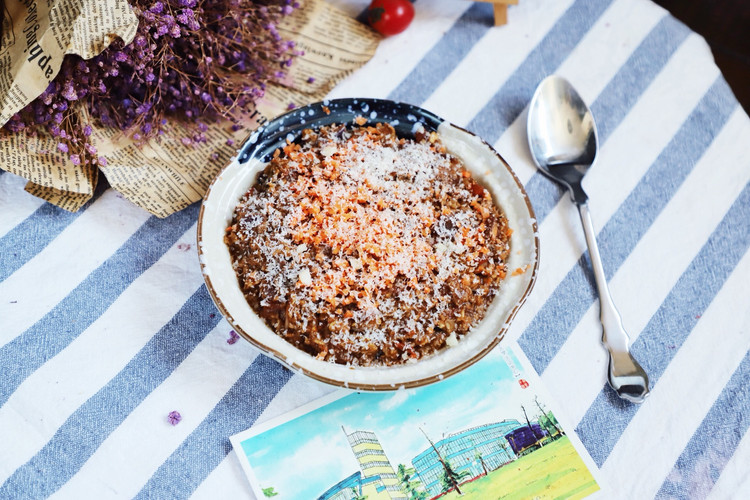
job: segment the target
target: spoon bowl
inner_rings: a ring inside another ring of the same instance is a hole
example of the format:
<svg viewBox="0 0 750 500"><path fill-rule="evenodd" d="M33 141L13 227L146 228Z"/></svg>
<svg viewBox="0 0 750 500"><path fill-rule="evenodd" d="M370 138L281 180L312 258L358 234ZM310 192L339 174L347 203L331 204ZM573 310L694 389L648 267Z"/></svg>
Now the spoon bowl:
<svg viewBox="0 0 750 500"><path fill-rule="evenodd" d="M561 77L552 76L545 79L538 87L531 102L529 109L527 127L528 140L533 159L541 172L555 181L564 184L571 192L575 201L577 197L585 203L586 197L582 190L578 191L583 178L595 160L598 148L597 130L591 111L571 84Z"/></svg>
<svg viewBox="0 0 750 500"><path fill-rule="evenodd" d="M591 111L571 84L563 78L555 75L546 78L540 83L531 101L528 114L527 131L529 145L534 162L543 174L566 187L579 210L600 300L600 318L602 325L602 343L609 353L608 383L622 399L641 404L649 392L649 382L645 371L630 353L628 336L623 327L621 318L610 295L596 240L596 236L588 206L588 198L582 187L584 177L595 161L598 148L596 127Z"/></svg>

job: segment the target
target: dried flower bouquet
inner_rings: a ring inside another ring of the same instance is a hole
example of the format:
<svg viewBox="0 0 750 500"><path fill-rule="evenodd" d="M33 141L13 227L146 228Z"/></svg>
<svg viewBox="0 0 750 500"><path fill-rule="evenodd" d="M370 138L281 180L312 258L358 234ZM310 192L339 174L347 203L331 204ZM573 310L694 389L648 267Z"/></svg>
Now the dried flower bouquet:
<svg viewBox="0 0 750 500"><path fill-rule="evenodd" d="M88 60L72 55L66 56L59 73L42 94L11 118L3 128L3 133L49 134L56 138L58 150L68 155L74 165L106 166L106 157L99 155L90 138L92 131L90 120L121 130L137 141L145 141L164 133L169 120L180 120L188 134L180 138L186 145L203 142L208 125L218 119L239 120L264 93L267 84L282 78L297 52L292 41L285 41L276 28L278 21L299 6L295 0L129 0L140 22L134 41L127 45L118 39L99 55Z"/></svg>

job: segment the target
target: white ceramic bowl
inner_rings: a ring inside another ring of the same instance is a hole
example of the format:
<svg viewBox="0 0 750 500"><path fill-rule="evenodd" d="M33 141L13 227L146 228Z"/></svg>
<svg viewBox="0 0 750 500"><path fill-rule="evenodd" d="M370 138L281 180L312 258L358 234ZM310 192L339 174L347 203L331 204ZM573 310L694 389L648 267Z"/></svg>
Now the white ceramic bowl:
<svg viewBox="0 0 750 500"><path fill-rule="evenodd" d="M324 382L359 390L392 390L402 387L414 387L436 382L469 366L483 357L502 339L511 321L533 287L538 265L538 242L536 221L526 193L510 167L494 149L475 135L443 120L428 111L410 105L375 99L341 99L321 102L289 112L264 125L247 140L237 155L213 181L205 195L198 222L198 239L200 262L206 285L218 308L238 333L261 350L292 369ZM437 131L450 153L460 158L472 175L490 191L495 201L504 211L513 230L507 276L483 320L453 347L448 347L417 362L385 367L352 367L319 360L289 343L272 331L248 304L240 288L223 238L239 199L255 181L257 174L264 169L270 154L288 139L296 139L304 128L313 128L334 123L351 123L359 115L373 122L389 122L401 136L410 136L420 127ZM526 270L521 273L511 272L519 268Z"/></svg>

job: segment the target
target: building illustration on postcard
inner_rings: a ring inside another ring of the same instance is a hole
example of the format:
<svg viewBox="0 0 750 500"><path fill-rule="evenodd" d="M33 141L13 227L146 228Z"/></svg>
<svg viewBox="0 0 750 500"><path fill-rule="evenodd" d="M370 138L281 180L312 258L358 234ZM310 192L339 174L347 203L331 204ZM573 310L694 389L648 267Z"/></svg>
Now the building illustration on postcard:
<svg viewBox="0 0 750 500"><path fill-rule="evenodd" d="M592 472L595 467L575 437L567 434L548 405L549 399L536 375L515 346L496 350L474 366L439 383L424 387L387 393L367 393L339 392L278 419L250 429L231 439L257 498L337 500L387 500L553 498L583 498L601 489Z"/></svg>

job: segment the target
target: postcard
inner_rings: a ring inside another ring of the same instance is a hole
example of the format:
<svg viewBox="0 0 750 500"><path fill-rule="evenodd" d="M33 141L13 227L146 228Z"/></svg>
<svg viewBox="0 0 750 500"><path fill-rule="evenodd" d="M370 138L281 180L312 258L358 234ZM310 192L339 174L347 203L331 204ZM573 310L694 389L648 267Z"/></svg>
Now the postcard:
<svg viewBox="0 0 750 500"><path fill-rule="evenodd" d="M583 498L602 491L597 469L576 436L557 420L551 399L517 344L495 349L475 365L438 383L419 388L377 393L338 391L278 418L254 427L231 438L232 444L257 498L315 500L424 500L433 499L454 500Z"/></svg>

